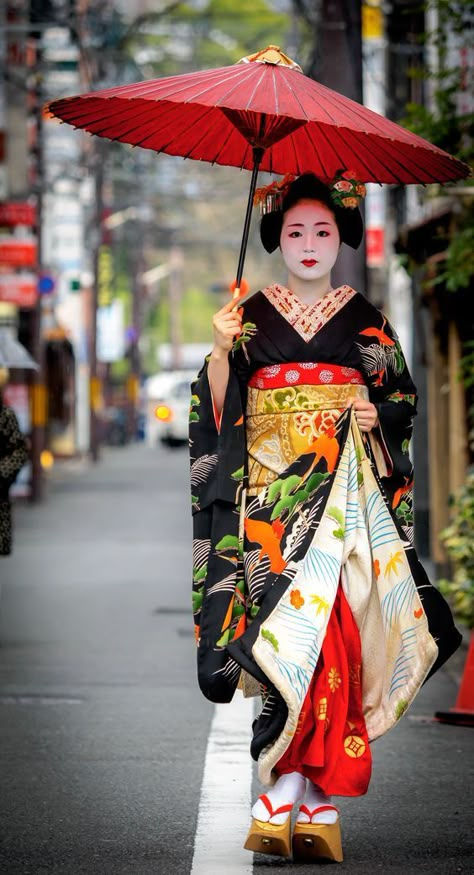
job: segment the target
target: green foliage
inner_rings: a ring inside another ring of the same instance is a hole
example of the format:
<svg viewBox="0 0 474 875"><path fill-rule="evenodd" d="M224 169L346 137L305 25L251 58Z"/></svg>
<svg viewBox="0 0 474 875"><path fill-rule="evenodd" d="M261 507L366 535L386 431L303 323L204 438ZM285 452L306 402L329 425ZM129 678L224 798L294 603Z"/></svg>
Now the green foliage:
<svg viewBox="0 0 474 875"><path fill-rule="evenodd" d="M444 264L444 269L440 271L432 282L433 286L442 282L450 292L455 292L461 289L468 289L471 285L474 274L474 225L472 221L472 216L466 215L465 219L471 223L454 235L448 247Z"/></svg>
<svg viewBox="0 0 474 875"><path fill-rule="evenodd" d="M460 368L461 370L460 377L466 389L474 387L474 340L469 340L464 345L464 354L460 361Z"/></svg>
<svg viewBox="0 0 474 875"><path fill-rule="evenodd" d="M455 512L452 523L441 534L441 539L453 564L454 571L451 580L444 579L439 582L440 590L449 597L457 617L469 627L474 629L474 469L470 469L465 485L458 493L453 504Z"/></svg>
<svg viewBox="0 0 474 875"><path fill-rule="evenodd" d="M284 44L288 27L288 16L272 10L265 0L222 0L209 0L198 10L183 2L170 2L161 14L149 13L142 17L138 27L131 31L128 41L128 51L146 66L148 76L172 75L192 70L223 66L234 63L244 56L266 47L270 42Z"/></svg>
<svg viewBox="0 0 474 875"><path fill-rule="evenodd" d="M468 49L472 33L469 24L469 17L472 13L472 0L428 0L424 5L425 10L435 7L438 17L438 27L431 32L424 34L423 41L429 42L437 57L436 69L424 68L421 73L419 69L413 74L430 82L432 96L431 107L413 103L406 106L407 116L400 122L406 127L471 166L474 158L474 139L472 135L474 114L459 112L458 96L466 86L466 70L460 65L450 66L449 40L456 39L459 49ZM456 232L447 239L446 260L431 284L444 284L450 293L469 288L474 275L474 256L473 247L474 227L472 209L467 208L458 216ZM469 187L470 182L466 181L461 184ZM444 191L449 196L449 186Z"/></svg>

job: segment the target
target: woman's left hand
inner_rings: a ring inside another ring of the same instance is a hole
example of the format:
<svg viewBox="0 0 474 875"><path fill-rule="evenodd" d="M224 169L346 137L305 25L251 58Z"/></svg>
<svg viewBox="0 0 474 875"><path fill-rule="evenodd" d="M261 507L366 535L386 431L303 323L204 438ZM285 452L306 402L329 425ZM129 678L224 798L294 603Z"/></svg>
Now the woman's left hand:
<svg viewBox="0 0 474 875"><path fill-rule="evenodd" d="M369 432L378 425L378 414L377 409L373 403L363 399L358 398L349 400L346 407L351 407L354 411L357 423L362 432Z"/></svg>

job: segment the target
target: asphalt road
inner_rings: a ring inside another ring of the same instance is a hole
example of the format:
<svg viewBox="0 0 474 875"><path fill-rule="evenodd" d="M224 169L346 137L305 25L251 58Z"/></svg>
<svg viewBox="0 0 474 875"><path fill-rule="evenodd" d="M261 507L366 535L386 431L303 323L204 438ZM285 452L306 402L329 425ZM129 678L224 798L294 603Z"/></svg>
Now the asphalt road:
<svg viewBox="0 0 474 875"><path fill-rule="evenodd" d="M42 507L17 507L15 553L0 560L0 875L59 873L67 875L206 875L206 867L196 870L196 831L203 787L204 765L214 707L203 699L195 683L195 653L189 609L190 543L186 450L151 449L140 445L105 451L97 467L77 462L64 463L52 473ZM374 772L369 794L361 800L341 800L345 861L337 871L358 875L370 873L450 875L474 872L473 833L473 730L437 724L432 719L433 712L453 705L462 661L458 657L425 686L412 709L396 729L373 745ZM228 843L228 859L234 873L240 871L238 851L246 835L232 826L232 782L228 821L219 821L219 840ZM253 872L314 872L314 867L256 855ZM227 866L213 859L213 835L209 834L209 873L226 875ZM255 798L259 787L247 788Z"/></svg>

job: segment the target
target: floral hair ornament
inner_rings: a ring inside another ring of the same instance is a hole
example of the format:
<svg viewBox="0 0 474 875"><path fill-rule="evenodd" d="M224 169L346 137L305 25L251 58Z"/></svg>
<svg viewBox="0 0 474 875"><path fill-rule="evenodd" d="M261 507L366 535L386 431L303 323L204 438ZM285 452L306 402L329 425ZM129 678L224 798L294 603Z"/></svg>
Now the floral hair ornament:
<svg viewBox="0 0 474 875"><path fill-rule="evenodd" d="M295 181L296 177L292 174L288 173L280 180L273 180L269 185L256 189L253 202L255 206L260 206L260 212L262 216L268 213L274 212L281 209L284 198L290 185Z"/></svg>
<svg viewBox="0 0 474 875"><path fill-rule="evenodd" d="M329 185L332 200L337 206L346 208L355 209L359 206L360 202L366 195L367 191L365 185L357 180L354 170L339 170L333 180Z"/></svg>

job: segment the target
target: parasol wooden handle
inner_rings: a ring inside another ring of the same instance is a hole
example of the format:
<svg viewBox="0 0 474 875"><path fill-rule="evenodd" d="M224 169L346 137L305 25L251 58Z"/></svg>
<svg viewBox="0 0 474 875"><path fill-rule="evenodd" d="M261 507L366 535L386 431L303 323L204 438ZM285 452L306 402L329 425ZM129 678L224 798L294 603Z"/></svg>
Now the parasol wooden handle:
<svg viewBox="0 0 474 875"><path fill-rule="evenodd" d="M240 282L235 281L231 284L230 289L232 296L233 300L236 302L236 306L231 309L233 313L237 308L237 301L242 297L246 296L249 291L249 284L243 277Z"/></svg>

